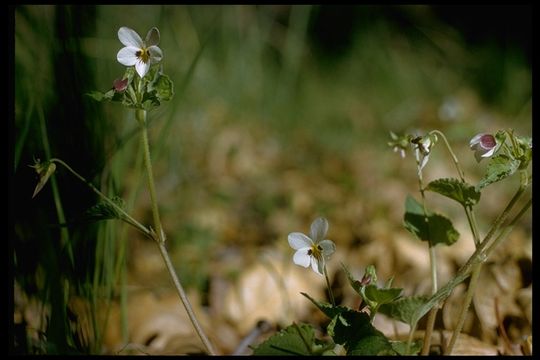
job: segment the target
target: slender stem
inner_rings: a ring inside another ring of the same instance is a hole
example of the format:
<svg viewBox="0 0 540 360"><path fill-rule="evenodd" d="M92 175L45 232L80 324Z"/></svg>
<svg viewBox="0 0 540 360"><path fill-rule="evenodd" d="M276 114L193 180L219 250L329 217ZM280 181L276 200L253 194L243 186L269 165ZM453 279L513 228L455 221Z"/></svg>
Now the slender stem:
<svg viewBox="0 0 540 360"><path fill-rule="evenodd" d="M148 179L148 185L150 194L154 224L157 232L155 239L175 287L187 313L196 331L204 345L208 353L212 355L216 355L214 348L200 325L184 290L177 276L174 268L168 254L165 244L166 238L161 224L158 207L149 148L148 134L146 124L146 111L138 109L136 112L136 117L141 127L142 140L144 155L144 161Z"/></svg>
<svg viewBox="0 0 540 360"><path fill-rule="evenodd" d="M527 202L518 213L493 242L487 249L486 252L486 256L489 256L506 236L509 234L515 225L515 224L530 207L532 204L532 199L529 199Z"/></svg>
<svg viewBox="0 0 540 360"><path fill-rule="evenodd" d="M205 334L197 319L187 296L176 274L175 270L169 257L168 252L163 242L157 242L160 252L165 262L168 271L171 277L180 298L193 325L197 333L205 346L207 350L210 355L215 355L217 354L209 340Z"/></svg>
<svg viewBox="0 0 540 360"><path fill-rule="evenodd" d="M438 289L437 268L437 264L436 251L435 246L429 246L430 262L434 265L431 268L432 291L432 295L436 293Z"/></svg>
<svg viewBox="0 0 540 360"><path fill-rule="evenodd" d="M324 274L327 286L330 299L333 306L335 306L335 300L331 286L329 280L327 271L326 264L324 264L323 269Z"/></svg>
<svg viewBox="0 0 540 360"><path fill-rule="evenodd" d="M421 355L429 355L429 352L431 343L431 339L438 310L438 306L434 306L430 311L427 322L426 329L424 336L423 345L421 352Z"/></svg>
<svg viewBox="0 0 540 360"><path fill-rule="evenodd" d="M432 290L432 295L436 294L438 289L437 270L437 263L435 246L432 242L431 236L429 232L429 220L427 214L428 214L426 206L425 192L423 184L423 178L422 171L418 155L417 154L418 177L423 209L426 223L427 223L428 234L429 252L431 274ZM431 344L431 339L436 317L438 310L436 306L431 309L424 336L422 352L423 355L427 355Z"/></svg>
<svg viewBox="0 0 540 360"><path fill-rule="evenodd" d="M411 324L408 338L406 346L406 349L405 354L407 354L408 355L410 351L410 346L411 346L414 335L414 333L416 329L417 324L416 322L412 324Z"/></svg>
<svg viewBox="0 0 540 360"><path fill-rule="evenodd" d="M77 178L83 182L93 190L97 194L122 215L122 219L128 223L136 228L148 237L153 238L153 236L150 230L133 218L114 202L104 194L98 190L95 186L80 175L62 160L54 158L49 161L57 163L63 166L73 174Z"/></svg>
<svg viewBox="0 0 540 360"><path fill-rule="evenodd" d="M431 339L438 310L438 306L434 306L430 311L425 331L423 345L421 353L423 355L428 355L431 343ZM432 289L432 295L436 294L438 289L436 258L435 247L430 244L429 250L430 258L431 271Z"/></svg>
<svg viewBox="0 0 540 360"><path fill-rule="evenodd" d="M159 242L164 243L166 239L162 227L160 219L154 180L153 175L152 166L149 147L148 134L146 124L146 111L138 109L136 112L136 116L139 123L141 127L142 140L145 164L148 180L148 186L149 190L152 209L153 220L159 241Z"/></svg>
<svg viewBox="0 0 540 360"><path fill-rule="evenodd" d="M430 134L434 133L440 135L443 139L449 152L456 167L459 176L462 181L465 181L464 174L464 173L459 164L459 162L457 158L450 145L445 136L441 131L437 130L434 130L430 132Z"/></svg>
<svg viewBox="0 0 540 360"><path fill-rule="evenodd" d="M476 217L472 206L469 206L469 211L471 220L470 223L471 230L473 234L474 240L475 238L475 243L477 243L477 247L480 243L480 237L477 225Z"/></svg>
<svg viewBox="0 0 540 360"><path fill-rule="evenodd" d="M476 247L478 247L480 243L480 241L475 219L474 214L471 207L469 206L464 206L464 210L471 230L473 237L474 242Z"/></svg>
<svg viewBox="0 0 540 360"><path fill-rule="evenodd" d="M459 336L465 322L467 316L468 310L472 301L475 291L477 283L482 267L483 263L479 263L473 268L471 278L466 296L463 303L456 328L455 328L449 343L446 348L445 355L450 355Z"/></svg>
<svg viewBox="0 0 540 360"><path fill-rule="evenodd" d="M504 222L508 216L511 210L516 203L523 194L525 190L529 183L528 173L523 169L520 174L521 176L521 181L520 186L510 201L500 215L496 219L490 230L486 236L481 243L481 247L485 248L487 244L491 239L495 233L501 226Z"/></svg>

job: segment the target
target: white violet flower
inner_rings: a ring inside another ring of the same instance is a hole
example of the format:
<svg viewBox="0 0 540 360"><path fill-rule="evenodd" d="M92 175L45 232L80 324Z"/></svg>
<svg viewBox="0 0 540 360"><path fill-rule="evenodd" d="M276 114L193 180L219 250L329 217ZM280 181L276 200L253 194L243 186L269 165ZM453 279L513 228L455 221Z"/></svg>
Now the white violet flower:
<svg viewBox="0 0 540 360"><path fill-rule="evenodd" d="M160 62L163 56L162 51L157 45L159 44L160 36L159 30L155 27L154 27L148 31L145 41L143 41L137 32L127 27L121 27L118 31L118 39L126 46L117 52L117 59L122 65L129 66L135 65L135 69L142 79L148 72L151 65Z"/></svg>
<svg viewBox="0 0 540 360"><path fill-rule="evenodd" d="M482 133L473 137L470 141L470 148L475 151L475 157L478 163L484 158L491 157L497 149L497 143L495 138L493 135Z"/></svg>
<svg viewBox="0 0 540 360"><path fill-rule="evenodd" d="M288 241L290 246L296 251L293 257L294 263L306 268L311 264L313 271L320 275L323 275L323 273L325 262L335 251L335 245L333 241L325 239L328 229L328 221L324 218L317 218L311 225L310 237L300 232L293 232L288 235Z"/></svg>
<svg viewBox="0 0 540 360"><path fill-rule="evenodd" d="M419 174L428 162L432 147L437 139L436 135L429 135L422 137L418 137L410 141L414 144L415 156L417 161L419 165L418 170Z"/></svg>

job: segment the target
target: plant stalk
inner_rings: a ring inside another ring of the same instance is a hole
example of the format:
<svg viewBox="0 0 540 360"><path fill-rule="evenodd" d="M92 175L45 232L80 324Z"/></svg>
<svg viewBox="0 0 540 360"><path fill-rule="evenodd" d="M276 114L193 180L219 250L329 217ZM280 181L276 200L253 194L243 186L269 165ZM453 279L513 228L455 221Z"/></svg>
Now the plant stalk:
<svg viewBox="0 0 540 360"><path fill-rule="evenodd" d="M87 186L104 200L123 216L123 220L136 228L144 234L150 238L153 238L151 231L132 217L120 207L104 194L98 190L95 186L80 175L62 160L54 158L49 161L57 163L65 167L69 171L77 178L86 184Z"/></svg>
<svg viewBox="0 0 540 360"><path fill-rule="evenodd" d="M161 223L158 208L150 154L147 128L146 123L146 111L138 109L136 112L136 117L141 127L141 137L143 145L144 157L144 161L148 179L148 185L150 194L154 224L157 232L155 239L170 276L187 313L196 331L207 351L211 355L217 355L213 347L198 321L187 296L176 274L165 245L166 238Z"/></svg>
<svg viewBox="0 0 540 360"><path fill-rule="evenodd" d="M171 261L164 243L160 242L157 242L160 252L165 263L168 271L174 284L178 294L193 325L196 331L207 350L208 354L213 355L217 354L215 350L198 321L187 296L177 276L174 268Z"/></svg>
<svg viewBox="0 0 540 360"><path fill-rule="evenodd" d="M473 299L474 294L479 276L482 268L483 263L479 263L473 268L471 278L466 296L463 303L459 317L458 322L447 347L446 346L445 355L451 355L452 352L458 337L462 330L467 316L468 310Z"/></svg>
<svg viewBox="0 0 540 360"><path fill-rule="evenodd" d="M333 293L330 282L329 281L326 265L325 263L323 269L323 270L327 286L330 299L333 306L336 306L335 301Z"/></svg>

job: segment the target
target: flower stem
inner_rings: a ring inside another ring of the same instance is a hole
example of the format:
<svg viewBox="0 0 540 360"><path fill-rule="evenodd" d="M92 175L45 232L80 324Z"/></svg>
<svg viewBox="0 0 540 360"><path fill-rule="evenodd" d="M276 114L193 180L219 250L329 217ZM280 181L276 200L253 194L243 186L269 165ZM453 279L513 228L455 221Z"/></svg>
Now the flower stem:
<svg viewBox="0 0 540 360"><path fill-rule="evenodd" d="M333 306L336 306L335 301L333 293L329 280L327 271L326 264L324 264L323 270L327 286L330 299Z"/></svg>
<svg viewBox="0 0 540 360"><path fill-rule="evenodd" d="M423 345L421 353L423 355L428 355L431 343L431 339L438 310L438 306L434 306L430 311L425 331ZM432 295L436 294L438 289L438 285L436 269L436 258L435 247L430 244L429 248L430 260L431 271L432 289Z"/></svg>
<svg viewBox="0 0 540 360"><path fill-rule="evenodd" d="M427 223L429 246L429 254L431 274L432 290L432 295L436 294L438 290L437 269L437 262L435 245L433 245L429 231L429 220L427 214L426 202L423 181L422 171L418 157L417 158L419 187L422 199L422 204L426 223ZM426 327L423 344L422 353L423 355L427 355L429 351L431 343L431 339L436 317L439 308L435 305L430 311L430 313ZM408 342L408 347L411 345Z"/></svg>
<svg viewBox="0 0 540 360"><path fill-rule="evenodd" d="M165 262L168 271L174 284L178 294L193 325L196 331L207 350L208 354L213 355L217 354L215 350L209 340L198 321L187 296L177 276L174 268L171 261L164 243L158 241L158 246L161 254Z"/></svg>
<svg viewBox="0 0 540 360"><path fill-rule="evenodd" d="M473 267L471 278L466 296L462 305L461 311L459 317L458 322L447 347L445 355L450 355L452 351L462 329L466 319L469 308L473 298L479 276L483 263L478 263Z"/></svg>
<svg viewBox="0 0 540 360"><path fill-rule="evenodd" d="M148 181L148 185L150 196L154 226L160 243L164 243L166 239L162 227L160 219L154 180L149 146L148 135L146 124L146 111L138 109L136 112L136 117L141 127L141 137L144 155L144 164L146 169Z"/></svg>
<svg viewBox="0 0 540 360"><path fill-rule="evenodd" d="M476 247L478 247L480 242L477 227L476 221L472 207L468 205L464 207L465 211L473 237ZM432 134L436 134L440 136L444 140L446 147L450 154L455 165L459 176L462 182L466 182L465 181L464 173L460 166L457 158L445 136L440 130L434 130L429 133Z"/></svg>
<svg viewBox="0 0 540 360"><path fill-rule="evenodd" d="M515 225L515 224L528 209L532 204L532 199L529 199L527 202L518 213L514 218L505 228L487 249L486 251L486 255L489 256L500 243L511 231Z"/></svg>
<svg viewBox="0 0 540 360"><path fill-rule="evenodd" d="M407 341L405 354L409 354L411 345L414 337L414 334L416 330L417 323L415 321L414 323L410 325L410 327L408 339Z"/></svg>
<svg viewBox="0 0 540 360"><path fill-rule="evenodd" d="M155 239L158 245L161 254L175 287L187 313L196 331L207 350L210 355L217 355L213 347L198 321L187 296L177 276L174 268L168 254L165 244L166 238L161 224L158 207L150 155L146 118L147 114L145 110L138 109L136 112L136 117L141 127L141 139L143 144L144 160L146 170L148 179L148 184L150 195L154 225L157 233Z"/></svg>
<svg viewBox="0 0 540 360"><path fill-rule="evenodd" d="M151 231L143 225L133 218L113 201L100 191L91 183L79 174L63 161L56 158L54 158L49 161L57 163L65 167L69 171L77 178L86 184L92 190L122 215L122 220L133 226L150 238L153 238Z"/></svg>
<svg viewBox="0 0 540 360"><path fill-rule="evenodd" d="M469 225L472 233L474 242L477 248L480 244L480 238L478 232L476 220L472 206L468 205L465 205L464 208Z"/></svg>
<svg viewBox="0 0 540 360"><path fill-rule="evenodd" d="M441 131L437 130L434 130L430 132L430 134L434 133L439 135L442 137L449 152L456 167L458 174L460 178L463 182L465 181L464 174L464 173L459 164L459 162L457 158L450 145L445 136Z"/></svg>

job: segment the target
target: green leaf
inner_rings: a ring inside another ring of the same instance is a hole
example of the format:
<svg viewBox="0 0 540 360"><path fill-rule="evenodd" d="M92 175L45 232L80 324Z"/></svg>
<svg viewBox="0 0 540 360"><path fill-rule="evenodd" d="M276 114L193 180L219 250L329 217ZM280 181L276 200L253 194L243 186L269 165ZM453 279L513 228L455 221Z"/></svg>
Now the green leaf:
<svg viewBox="0 0 540 360"><path fill-rule="evenodd" d="M372 283L376 283L377 281L376 269L375 269L374 265L368 265L365 271L365 275L363 276L367 276L366 275L370 277L370 282Z"/></svg>
<svg viewBox="0 0 540 360"><path fill-rule="evenodd" d="M520 165L520 161L512 158L505 154L500 154L491 158L486 170L486 173L479 183L475 186L479 190L495 182L500 181L516 172Z"/></svg>
<svg viewBox="0 0 540 360"><path fill-rule="evenodd" d="M157 93L157 97L162 101L166 101L171 100L174 94L174 87L173 83L167 75L162 74L158 79L156 84L155 85L155 89Z"/></svg>
<svg viewBox="0 0 540 360"><path fill-rule="evenodd" d="M155 69L154 72L150 72L145 78L147 85L142 102L142 109L149 110L158 106L164 101L170 100L174 94L174 88L173 83L167 75L162 74Z"/></svg>
<svg viewBox="0 0 540 360"><path fill-rule="evenodd" d="M314 299L307 294L302 292L301 293L302 295L306 297L315 305L328 317L332 319L337 315L341 314L343 312L347 311L349 308L341 306L334 306L326 302L320 302Z"/></svg>
<svg viewBox="0 0 540 360"><path fill-rule="evenodd" d="M387 289L379 288L375 285L367 285L364 292L366 297L370 300L380 305L392 302L400 296L402 289L398 288L391 288Z"/></svg>
<svg viewBox="0 0 540 360"><path fill-rule="evenodd" d="M154 96L153 97L149 97L145 100L143 100L142 107L145 110L151 110L151 109L159 106L160 104L159 100Z"/></svg>
<svg viewBox="0 0 540 360"><path fill-rule="evenodd" d="M381 305L379 308L379 312L381 313L408 324L412 326L414 324L428 311L424 312L422 308L427 302L429 298L428 296L414 296L412 297L405 297L398 299L393 302ZM418 310L422 309L422 311Z"/></svg>
<svg viewBox="0 0 540 360"><path fill-rule="evenodd" d="M496 143L496 147L494 153L496 154L506 141L507 137L507 132L504 130L499 130L495 135Z"/></svg>
<svg viewBox="0 0 540 360"><path fill-rule="evenodd" d="M114 90L111 90L105 93L98 91L92 91L86 94L86 95L91 97L95 100L100 102L103 101L111 100L114 94Z"/></svg>
<svg viewBox="0 0 540 360"><path fill-rule="evenodd" d="M433 245L441 243L446 245L450 245L456 242L459 237L459 233L453 226L449 219L439 214L433 213L429 211L425 215L422 205L416 201L413 197L407 196L406 202L405 206L406 210L404 218L404 224L405 228L419 239L423 241L431 241Z"/></svg>
<svg viewBox="0 0 540 360"><path fill-rule="evenodd" d="M123 93L119 93L114 91L114 89L112 89L104 93L99 91L92 91L86 94L87 95L91 97L95 100L100 102L105 101L122 101L125 92Z"/></svg>
<svg viewBox="0 0 540 360"><path fill-rule="evenodd" d="M315 338L313 326L307 324L293 324L275 334L265 341L253 349L253 355L317 355L321 354L334 346L335 345L325 343Z"/></svg>
<svg viewBox="0 0 540 360"><path fill-rule="evenodd" d="M458 202L464 206L473 205L479 201L481 194L475 187L455 178L444 178L435 180L429 183L425 190L436 192Z"/></svg>
<svg viewBox="0 0 540 360"><path fill-rule="evenodd" d="M390 341L392 347L395 352L399 355L416 355L420 352L422 348L423 342L422 340L411 341L411 345L408 354L406 351L407 345L407 341Z"/></svg>
<svg viewBox="0 0 540 360"><path fill-rule="evenodd" d="M354 279L352 275L343 263L341 263L343 269L346 274L350 284L353 289L360 295L362 295L361 290L361 284L359 280Z"/></svg>
<svg viewBox="0 0 540 360"><path fill-rule="evenodd" d="M311 301L326 315L332 319L327 328L328 334L332 336L335 343L344 345L348 355L364 355L395 354L387 338L382 333L372 326L369 315L362 312L355 311L347 307L339 306L333 306L325 302L320 302L312 298L307 293L301 293Z"/></svg>
<svg viewBox="0 0 540 360"><path fill-rule="evenodd" d="M345 311L338 315L343 320L339 321L333 321L333 329L328 329L329 334L332 331L334 343L343 344L347 351L347 355L369 355L392 354L394 353L390 343L383 333L376 329L371 323L369 315L365 313L352 310L347 308Z"/></svg>
<svg viewBox="0 0 540 360"><path fill-rule="evenodd" d="M519 150L519 155L520 153L519 159L520 163L519 170L526 170L529 164L532 159L532 138L528 137L520 137L516 136L516 138Z"/></svg>

